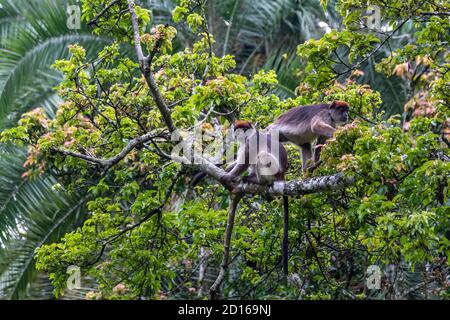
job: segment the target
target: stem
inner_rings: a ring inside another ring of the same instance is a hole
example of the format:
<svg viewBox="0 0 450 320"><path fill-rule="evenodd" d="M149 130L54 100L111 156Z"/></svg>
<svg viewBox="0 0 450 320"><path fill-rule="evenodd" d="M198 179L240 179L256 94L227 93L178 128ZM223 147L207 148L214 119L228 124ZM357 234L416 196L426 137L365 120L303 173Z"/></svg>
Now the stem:
<svg viewBox="0 0 450 320"><path fill-rule="evenodd" d="M238 0L235 3L232 13L230 17L229 25L227 26L227 30L224 42L223 51L222 57L223 55L224 57L226 53L229 40L229 37L232 25L237 8L240 1Z"/></svg>

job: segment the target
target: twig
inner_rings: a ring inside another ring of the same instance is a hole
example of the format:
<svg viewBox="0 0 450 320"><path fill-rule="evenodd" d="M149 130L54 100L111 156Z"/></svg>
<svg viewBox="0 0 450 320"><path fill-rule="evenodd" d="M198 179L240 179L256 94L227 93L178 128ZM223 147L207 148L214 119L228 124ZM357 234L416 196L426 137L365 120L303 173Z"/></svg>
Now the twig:
<svg viewBox="0 0 450 320"><path fill-rule="evenodd" d="M148 141L155 137L153 132L148 133L131 140L118 154L112 157L106 159L102 159L68 150L56 148L52 148L52 152L53 151L66 155L76 157L87 161L93 163L98 164L105 167L110 167L116 164L121 160L138 145Z"/></svg>
<svg viewBox="0 0 450 320"><path fill-rule="evenodd" d="M101 17L113 6L121 1L122 0L114 0L103 9L96 17L89 21L89 26L95 25L99 25L97 23L100 17Z"/></svg>

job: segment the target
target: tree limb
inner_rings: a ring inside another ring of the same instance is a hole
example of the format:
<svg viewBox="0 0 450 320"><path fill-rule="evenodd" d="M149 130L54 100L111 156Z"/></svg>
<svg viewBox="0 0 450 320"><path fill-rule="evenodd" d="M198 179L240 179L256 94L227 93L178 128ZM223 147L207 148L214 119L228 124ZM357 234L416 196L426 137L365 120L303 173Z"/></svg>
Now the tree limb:
<svg viewBox="0 0 450 320"><path fill-rule="evenodd" d="M358 68L367 61L380 50L389 39L391 39L394 34L407 22L412 18L408 16L408 18L402 21L386 38L379 43L379 45L375 48L361 60L358 63L351 67L347 66L347 70L346 70L342 72L334 72L339 76L340 76L348 73ZM340 59L339 55L338 58Z"/></svg>
<svg viewBox="0 0 450 320"><path fill-rule="evenodd" d="M170 110L164 100L154 79L153 75L151 71L151 65L150 56L144 56L141 44L140 37L138 19L136 15L135 8L135 4L134 0L128 0L128 4L132 22L133 27L133 31L134 43L136 53L139 63L141 71L144 77L152 95L155 102L163 118L163 120L170 132L175 131L175 127L172 119Z"/></svg>
<svg viewBox="0 0 450 320"><path fill-rule="evenodd" d="M272 186L248 183L236 183L224 181L223 178L226 174L226 171L199 155L193 155L194 163L190 163L188 158L163 153L164 157L173 161L197 167L211 177L219 182L234 193L255 194L270 194L276 196L292 196L339 189L350 185L354 183L354 178L348 177L341 173L332 175L299 180L287 181L275 181ZM106 159L102 159L68 150L55 148L51 150L65 155L79 158L108 168L116 164L124 158L132 150L137 146L154 138L153 133L148 133L131 140L117 155Z"/></svg>
<svg viewBox="0 0 450 320"><path fill-rule="evenodd" d="M131 140L118 154L112 157L106 159L102 159L68 150L56 148L54 148L51 150L65 155L79 158L87 161L93 163L98 164L105 167L110 167L116 164L121 160L138 145L146 142L154 138L154 132L150 132Z"/></svg>
<svg viewBox="0 0 450 320"><path fill-rule="evenodd" d="M232 231L233 231L235 215L238 203L242 196L241 194L230 194L230 200L229 209L227 223L224 238L224 247L223 258L218 276L213 284L210 288L210 300L216 300L220 297L218 297L219 288L223 281L225 277L229 265L230 247Z"/></svg>
<svg viewBox="0 0 450 320"><path fill-rule="evenodd" d="M348 177L341 173L338 173L333 175L318 177L307 179L288 181L277 181L271 186L267 186L255 184L248 184L248 183L237 185L237 191L239 192L257 194L269 194L278 196L283 195L291 196L308 194L339 189L353 184L355 180L351 177Z"/></svg>

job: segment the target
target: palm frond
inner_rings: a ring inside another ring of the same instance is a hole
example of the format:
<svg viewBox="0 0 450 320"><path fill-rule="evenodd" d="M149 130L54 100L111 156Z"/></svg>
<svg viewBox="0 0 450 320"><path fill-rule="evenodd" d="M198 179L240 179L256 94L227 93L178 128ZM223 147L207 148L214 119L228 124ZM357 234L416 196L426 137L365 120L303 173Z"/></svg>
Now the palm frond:
<svg viewBox="0 0 450 320"><path fill-rule="evenodd" d="M63 192L58 192L53 190L52 186L56 183L56 179L50 176L43 176L33 179L25 179L21 176L26 170L21 166L25 158L25 151L16 147L10 147L0 153L0 245L0 296L15 298L23 296L30 281L35 274L33 257L35 249L40 246L57 240L65 233L71 230L81 222L85 215L84 206L87 198Z"/></svg>
<svg viewBox="0 0 450 320"><path fill-rule="evenodd" d="M110 41L109 39L91 35L86 27L79 30L69 30L66 24L66 6L62 3L47 0L41 1L19 1L20 5L10 0L4 0L0 3L8 8L3 14L4 23L0 25L3 40L0 46L0 130L13 124L21 113L38 106L37 102L45 103L47 97L51 96L52 88L60 82L60 75L50 67L56 60L68 57L68 45L78 43L86 47L88 52L95 52ZM26 21L21 24L15 21Z"/></svg>

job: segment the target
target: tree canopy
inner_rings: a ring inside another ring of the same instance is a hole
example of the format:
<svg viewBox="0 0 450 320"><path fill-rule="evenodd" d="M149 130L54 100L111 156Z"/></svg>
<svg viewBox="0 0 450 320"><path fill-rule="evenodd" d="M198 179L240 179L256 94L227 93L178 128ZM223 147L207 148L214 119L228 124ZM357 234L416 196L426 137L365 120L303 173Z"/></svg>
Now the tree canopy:
<svg viewBox="0 0 450 320"><path fill-rule="evenodd" d="M450 161L450 50L450 4L446 0L414 1L370 0L371 12L365 0L321 1L315 24L326 16L321 13L334 10L337 23L321 35L312 32L295 39L294 52L282 52L287 45L269 37L269 27L264 37L250 32L239 33L238 22L250 18L245 8L252 1L223 1L231 17L221 32L211 17L212 0L178 0L169 18L150 2L129 0L82 0L82 20L91 27L92 37L111 40L100 48L76 43L69 44L69 57L56 60L52 67L63 77L55 89L60 100L54 114L43 106L22 114L17 125L1 131L1 143L28 148L21 179L34 182L46 176L54 191L70 194L73 202L86 201L87 214L81 218L70 211L78 227L54 241L39 241L35 256L37 269L48 274L57 297L66 291L69 266L80 266L82 274L93 278L99 287L86 296L91 299L206 299L220 268L225 276L219 290L221 298L350 299L384 298L389 299L449 297L450 211L449 185ZM351 122L340 127L322 149L321 165L312 172L302 173L299 152L294 146L287 145L290 167L285 181L273 187L223 182L225 155L214 155L223 148L223 136L235 119L247 119L264 129L279 115L295 106L344 100L350 105ZM283 281L280 246L282 234L281 194L289 195L289 281ZM251 70L248 65L265 39L270 39L275 53L264 68L256 62ZM380 291L366 288L367 269L374 264L386 272ZM263 8L275 15L276 5L264 7L266 0L261 2L255 28L264 24ZM183 142L194 151L190 156L176 154L172 151ZM235 218L229 207L237 191L242 195ZM283 90L278 75L287 67L291 72L282 76L287 86L295 80L295 88ZM279 28L297 30L287 16L280 17ZM200 171L208 176L195 185L191 182ZM223 239L231 231L229 253ZM379 13L376 29L368 22ZM387 272L394 265L394 277ZM229 228L231 216L235 228Z"/></svg>

